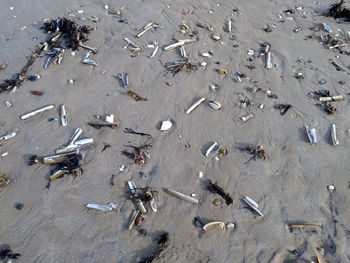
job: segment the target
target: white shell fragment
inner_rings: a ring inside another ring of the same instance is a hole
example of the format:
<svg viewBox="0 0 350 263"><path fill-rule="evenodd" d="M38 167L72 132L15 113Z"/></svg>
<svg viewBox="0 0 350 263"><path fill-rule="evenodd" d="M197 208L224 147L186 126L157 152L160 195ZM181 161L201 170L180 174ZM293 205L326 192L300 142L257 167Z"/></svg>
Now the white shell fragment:
<svg viewBox="0 0 350 263"><path fill-rule="evenodd" d="M211 108L215 110L219 110L221 109L221 105L218 101L212 100L208 102L208 104Z"/></svg>
<svg viewBox="0 0 350 263"><path fill-rule="evenodd" d="M105 120L105 121L109 123L113 123L114 121L114 115L112 114L108 114L110 115L106 115Z"/></svg>
<svg viewBox="0 0 350 263"><path fill-rule="evenodd" d="M160 128L160 131L164 131L169 130L172 126L173 125L171 121L169 120L165 120L167 121L162 121Z"/></svg>
<svg viewBox="0 0 350 263"><path fill-rule="evenodd" d="M209 157L214 153L220 150L221 146L216 142L214 142L207 150L205 154L206 157Z"/></svg>

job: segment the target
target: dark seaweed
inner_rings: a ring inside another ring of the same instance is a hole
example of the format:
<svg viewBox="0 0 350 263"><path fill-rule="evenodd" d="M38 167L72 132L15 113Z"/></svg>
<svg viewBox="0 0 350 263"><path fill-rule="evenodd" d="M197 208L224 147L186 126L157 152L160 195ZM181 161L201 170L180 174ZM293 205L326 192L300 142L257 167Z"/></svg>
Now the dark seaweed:
<svg viewBox="0 0 350 263"><path fill-rule="evenodd" d="M217 183L213 183L210 179L206 182L208 183L207 188L210 192L219 194L226 202L227 205L229 205L233 203L233 200L228 193L225 192L222 188L217 185Z"/></svg>
<svg viewBox="0 0 350 263"><path fill-rule="evenodd" d="M155 240L157 243L157 249L152 255L147 257L143 257L140 263L150 263L154 260L161 257L160 256L161 252L163 252L170 244L169 234L167 232L163 232L165 233L159 235Z"/></svg>
<svg viewBox="0 0 350 263"><path fill-rule="evenodd" d="M327 13L325 14L328 16L330 16L336 19L340 18L344 18L347 22L348 21L350 20L350 9L347 8L343 6L344 4L344 0L342 0L338 3L331 4L329 9Z"/></svg>
<svg viewBox="0 0 350 263"><path fill-rule="evenodd" d="M275 109L279 109L280 111L280 115L282 115L282 116L288 112L288 110L293 106L289 104L278 104L274 106Z"/></svg>
<svg viewBox="0 0 350 263"><path fill-rule="evenodd" d="M130 128L125 128L124 131L124 133L128 133L142 136L147 136L151 138L153 138L152 135L145 133L141 132L137 132Z"/></svg>
<svg viewBox="0 0 350 263"><path fill-rule="evenodd" d="M19 253L13 253L13 252L8 244L4 244L0 245L0 260L13 259L17 259L17 258L22 255Z"/></svg>

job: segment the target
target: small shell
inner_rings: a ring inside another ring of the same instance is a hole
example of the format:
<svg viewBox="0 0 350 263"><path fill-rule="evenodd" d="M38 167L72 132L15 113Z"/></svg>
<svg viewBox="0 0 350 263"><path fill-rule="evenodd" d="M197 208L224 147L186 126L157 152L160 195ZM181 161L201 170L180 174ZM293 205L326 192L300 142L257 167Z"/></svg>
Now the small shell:
<svg viewBox="0 0 350 263"><path fill-rule="evenodd" d="M231 222L227 222L229 223L226 223L226 228L235 228L235 224Z"/></svg>
<svg viewBox="0 0 350 263"><path fill-rule="evenodd" d="M228 74L228 70L224 68L221 68L217 69L217 72L221 75L227 75Z"/></svg>
<svg viewBox="0 0 350 263"><path fill-rule="evenodd" d="M4 70L7 66L7 64L2 64L1 62L0 66L0 70Z"/></svg>
<svg viewBox="0 0 350 263"><path fill-rule="evenodd" d="M216 110L220 110L221 109L221 105L218 101L212 100L208 102L209 105L212 109Z"/></svg>
<svg viewBox="0 0 350 263"><path fill-rule="evenodd" d="M201 56L206 57L211 57L211 55L207 52L203 52L205 53L200 53Z"/></svg>
<svg viewBox="0 0 350 263"><path fill-rule="evenodd" d="M165 120L167 121L162 121L160 128L160 131L164 131L169 130L172 126L172 122L169 120Z"/></svg>
<svg viewBox="0 0 350 263"><path fill-rule="evenodd" d="M219 35L213 34L212 37L213 40L217 41L221 40L221 37Z"/></svg>
<svg viewBox="0 0 350 263"><path fill-rule="evenodd" d="M222 204L222 200L219 198L215 198L212 203L213 203L213 205L217 206L221 206Z"/></svg>

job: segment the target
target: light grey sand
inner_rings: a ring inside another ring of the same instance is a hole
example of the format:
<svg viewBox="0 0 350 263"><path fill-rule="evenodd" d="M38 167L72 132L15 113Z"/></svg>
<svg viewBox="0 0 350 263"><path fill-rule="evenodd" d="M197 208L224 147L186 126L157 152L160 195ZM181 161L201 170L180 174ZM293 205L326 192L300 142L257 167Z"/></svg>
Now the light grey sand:
<svg viewBox="0 0 350 263"><path fill-rule="evenodd" d="M310 91L326 88L333 94L348 94L348 74L335 70L328 60L333 59L346 66L350 64L349 57L323 47L317 39L304 39L313 32L308 29L325 21L335 30L348 30L350 25L317 15L328 7L330 1L274 1L260 0L238 1L140 1L37 0L7 0L0 3L0 63L7 63L8 67L0 73L0 80L10 77L24 66L26 57L45 36L39 29L42 19L69 15L70 11L77 17L98 16L101 22L77 21L82 24L93 24L96 28L87 44L100 49L93 58L99 64L96 68L79 63L85 50L79 50L74 57L67 53L62 64L43 70L44 59L37 61L30 73L42 75L37 82L27 82L15 93L1 94L0 132L18 128L18 136L0 146L0 153L9 152L0 162L1 171L8 173L13 182L0 192L0 243L9 243L15 252L23 253L18 262L135 262L155 249L153 238L163 231L169 232L171 243L158 262L308 262L317 255L328 262L350 262L350 238L349 140L348 101L334 103L339 112L336 116L328 116L307 96ZM85 135L95 138L95 145L84 151L88 163L83 166L84 174L79 178L68 177L58 180L46 189L49 168L44 165L27 166L23 160L26 154L47 155L66 142L76 127L82 127ZM133 179L139 187L151 186L159 191L158 212L148 214L143 226L148 232L146 238L126 229L133 205L125 196L127 181ZM160 62L174 61L180 57L178 51L163 52L163 46L173 43L173 37L184 38L178 31L182 20L198 33L199 40L185 47L191 58L209 62L208 66L194 72L163 76L164 70ZM140 144L145 140L141 137L122 133L126 127L153 134L155 138L150 159L144 167L134 165L120 153L126 143ZM50 103L66 105L70 119L67 127L60 126L58 122L48 122L49 117L58 117L57 108L27 121L20 121L19 114ZM259 50L260 43L270 42L275 68L266 70L262 58L254 58L255 70L248 70L247 49ZM124 36L142 45L157 40L162 48L153 60L147 57L151 50L132 58L130 51L122 48ZM234 202L229 206L215 207L212 202L216 196L203 189L203 179L212 179L232 195ZM191 223L195 215L208 220L234 221L236 230L213 230L204 234ZM85 124L95 115L113 113L122 121L117 131L106 128L97 130ZM251 157L236 148L245 143L265 145L269 160L244 163ZM194 98L201 96L220 101L224 108L220 111L214 111L204 104L187 116L184 111ZM219 161L202 156L203 147L212 141L217 141L228 150L228 155ZM323 222L324 228L316 231L289 231L284 222L292 220ZM147 102L136 102L127 96L115 76L128 71L131 89L148 98ZM175 199L162 191L161 187L171 187L187 194L196 193L200 201L198 206ZM83 208L89 202L105 204L112 201L121 206L120 213L100 214ZM250 110L256 117L243 125L238 119L248 111L239 107L239 100L247 96L256 102ZM245 208L240 199L246 194L259 203L265 217L259 218ZM138 39L133 37L148 20L159 23L163 28ZM303 129L305 125L317 128L319 143L313 146L308 143ZM334 147L330 144L329 127L333 122L338 126L340 146ZM103 8L106 3L112 11L122 7L128 23L121 23ZM176 122L170 132L159 132L156 128L158 121L171 118ZM278 17L283 11L298 6L304 7L293 15L294 19L281 23ZM222 38L222 43L213 41L210 32L195 25L198 21L211 25ZM254 84L277 95L279 99L270 99L263 93L252 94L247 89ZM272 106L277 103L289 103L294 107L283 117ZM129 172L117 175L114 187L109 182L111 175L116 174L121 164L129 164ZM238 71L245 73L251 79L236 83L230 78ZM230 17L234 20L232 34L225 33L225 25ZM200 58L197 53L212 50L215 55L210 59ZM215 70L220 67L229 68L230 76L220 76ZM40 97L32 96L29 90L40 90L45 93ZM16 200L25 205L21 212L13 207ZM267 24L276 26L270 34L262 30ZM305 74L304 80L297 80L293 74L300 71ZM208 90L211 83L217 83L220 89L215 92ZM330 183L337 188L331 195L327 189ZM101 153L105 141L113 146ZM296 250L305 252L298 258L291 251ZM11 101L15 107L7 108L4 100ZM304 30L297 33L291 31L298 25ZM320 79L328 81L323 87L317 83ZM256 107L261 103L265 104L263 111ZM198 179L199 171L203 171L205 177ZM338 80L346 80L346 85L339 85ZM68 79L75 79L74 84L68 84ZM74 11L83 9L83 15ZM323 254L316 248L324 248ZM296 61L301 58L305 64Z"/></svg>

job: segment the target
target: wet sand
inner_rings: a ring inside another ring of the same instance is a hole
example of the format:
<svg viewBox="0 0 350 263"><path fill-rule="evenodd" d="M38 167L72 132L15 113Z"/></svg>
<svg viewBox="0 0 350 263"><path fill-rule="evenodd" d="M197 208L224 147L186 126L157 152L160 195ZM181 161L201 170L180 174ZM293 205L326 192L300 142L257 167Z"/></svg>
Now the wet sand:
<svg viewBox="0 0 350 263"><path fill-rule="evenodd" d="M318 15L330 5L328 1L271 1L263 0L233 1L112 1L64 0L56 1L42 0L38 1L10 0L1 2L0 17L0 63L9 64L0 74L1 81L19 71L36 45L46 37L39 28L43 19L69 15L80 24L96 26L87 44L100 50L93 58L99 66L83 65L80 61L86 51L81 49L73 56L67 51L62 64L43 69L45 58L38 60L29 73L42 75L37 82L28 81L15 92L1 94L0 115L0 135L18 128L18 136L0 145L0 153L9 152L0 161L0 170L7 173L12 181L6 188L0 190L0 243L8 243L14 251L23 254L16 262L138 262L142 257L150 255L155 248L154 238L164 231L169 233L171 244L155 262L309 262L317 255L328 262L350 262L350 248L349 127L347 112L350 108L347 100L333 104L339 110L336 116L326 115L307 94L312 91L326 88L333 94L347 94L349 77L346 72L337 71L330 63L330 58L347 67L350 63L349 56L324 48L318 39L306 38L314 32L308 29L325 21L335 32L339 29L349 31L349 24ZM50 189L46 189L50 168L41 164L28 167L24 160L28 154L49 155L66 142L77 127L82 128L85 136L94 137L95 145L83 151L85 157L84 174L76 178L67 176L52 183ZM139 187L150 186L159 191L157 201L159 212L149 212L142 227L148 231L147 236L141 236L135 231L128 231L127 226L134 205L126 196L128 180L134 180ZM179 26L183 20L198 33L196 42L184 46L191 60L208 62L207 66L194 71L164 76L165 70L162 64L180 59L179 50L164 52L163 47L174 42L173 37L179 39L188 38L179 33ZM127 127L152 134L154 138L150 159L145 166L138 166L120 153L126 144L142 145L146 138L122 132ZM212 202L218 196L206 191L203 186L206 179L215 181L232 195L233 205L214 206ZM216 220L236 223L236 229L214 230L203 233L191 223L196 215L207 221ZM147 57L153 50L147 50L133 57L129 49L123 49L125 36L143 46L156 40L161 47L154 59ZM87 125L97 115L113 113L122 123L117 130L106 128L97 130ZM244 164L251 156L237 149L244 144L264 145L268 156L267 161L257 160ZM203 156L204 147L215 140L229 151L225 157L218 160ZM128 71L131 89L149 100L137 102L127 96L116 75ZM265 69L264 58L246 54L251 48L257 52L265 41L271 45L273 69ZM296 230L291 233L285 223L293 220L322 222L323 228L316 230ZM189 115L184 110L200 96L221 101L222 109L215 112L205 102ZM162 191L163 187L173 188L187 194L195 193L200 202L196 206L174 198ZM84 205L88 203L106 204L116 202L121 210L105 214L87 210ZM51 103L56 105L55 109L25 121L19 119L20 114ZM246 209L240 198L246 195L257 201L265 217L261 218ZM69 124L63 128L58 121L48 122L48 118L58 118L58 106L64 103L68 111ZM150 20L164 27L137 39L133 36ZM309 145L303 126L317 128L318 145ZM330 123L337 124L340 145L335 147L330 143ZM175 125L170 131L160 132L157 128L160 120L172 119ZM211 25L222 41L213 41L210 31L196 26L197 22ZM126 24L103 9L107 3L111 12L122 7ZM283 117L273 106L278 103L287 103L293 106ZM277 95L277 99L268 98L266 93L248 91L253 85ZM110 185L111 174L117 174L122 163L129 167L128 172L116 175L114 186ZM240 108L240 100L245 97L252 99L255 104L249 108ZM248 78L239 83L232 79L236 72L243 72ZM239 119L249 111L256 116L245 124ZM283 10L301 6L289 20ZM76 19L91 16L101 18L98 23ZM229 68L228 76L218 75L217 68ZM198 54L210 50L215 54L210 58L203 58ZM30 90L40 90L45 93L41 97L31 95ZM229 18L233 21L231 33L226 32L226 25ZM269 34L262 30L267 24L275 26ZM25 205L20 211L13 207L17 200ZM303 72L304 80L295 79L296 72ZM214 93L208 86L214 83L219 86ZM332 183L336 190L330 193L326 187ZM7 108L4 101L10 101L15 107ZM102 152L104 143L113 146ZM292 30L298 26L303 29L297 33ZM319 85L321 79L327 80L325 85ZM298 258L293 251L303 252ZM281 22L279 14L283 15L285 22ZM197 177L201 170L204 178ZM85 10L81 15L76 10ZM247 69L252 64L256 69ZM264 109L257 108L264 103Z"/></svg>

